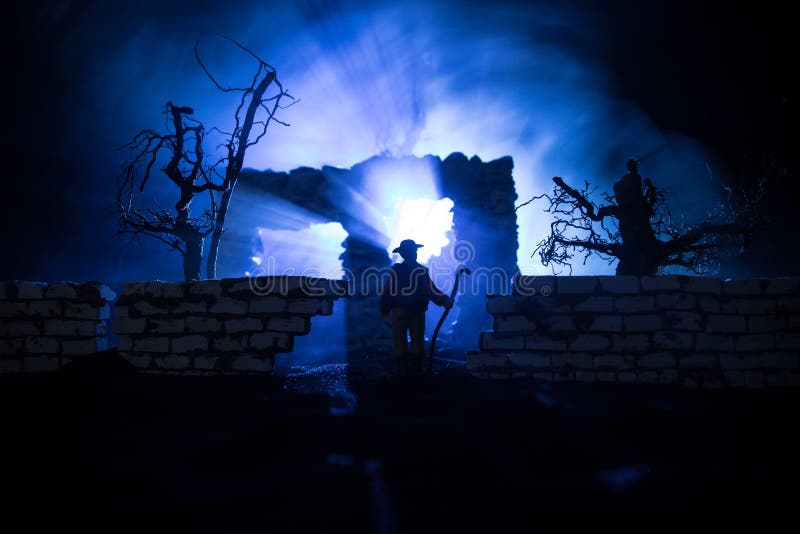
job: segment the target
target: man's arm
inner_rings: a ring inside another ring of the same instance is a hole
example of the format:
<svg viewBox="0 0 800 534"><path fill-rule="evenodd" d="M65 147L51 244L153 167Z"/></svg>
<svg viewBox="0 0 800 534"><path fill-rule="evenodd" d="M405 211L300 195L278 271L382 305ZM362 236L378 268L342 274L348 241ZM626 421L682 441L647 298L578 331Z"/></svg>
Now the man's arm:
<svg viewBox="0 0 800 534"><path fill-rule="evenodd" d="M449 308L453 306L453 302L451 298L447 295L440 291L435 285L428 274L427 292L428 298L436 304L436 305L444 307Z"/></svg>

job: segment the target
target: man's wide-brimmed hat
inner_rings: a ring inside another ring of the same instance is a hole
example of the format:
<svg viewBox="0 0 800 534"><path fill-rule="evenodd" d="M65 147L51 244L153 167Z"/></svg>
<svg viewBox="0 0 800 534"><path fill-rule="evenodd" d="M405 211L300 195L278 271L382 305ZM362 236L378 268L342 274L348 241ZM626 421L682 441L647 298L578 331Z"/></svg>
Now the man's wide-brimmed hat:
<svg viewBox="0 0 800 534"><path fill-rule="evenodd" d="M400 245L391 252L398 253L402 251L410 250L414 250L422 247L425 245L415 243L415 241L411 239L406 239L401 241Z"/></svg>

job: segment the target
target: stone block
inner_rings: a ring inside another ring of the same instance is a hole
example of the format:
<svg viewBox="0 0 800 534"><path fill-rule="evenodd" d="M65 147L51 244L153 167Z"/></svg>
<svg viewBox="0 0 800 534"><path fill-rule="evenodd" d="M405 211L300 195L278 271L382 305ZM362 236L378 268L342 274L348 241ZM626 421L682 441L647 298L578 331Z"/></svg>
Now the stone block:
<svg viewBox="0 0 800 534"><path fill-rule="evenodd" d="M688 354L682 355L678 358L678 368L688 368L711 369L717 368L717 358L715 354Z"/></svg>
<svg viewBox="0 0 800 534"><path fill-rule="evenodd" d="M554 380L553 373L551 372L536 371L531 374L531 377L535 380L543 381L548 382L553 382Z"/></svg>
<svg viewBox="0 0 800 534"><path fill-rule="evenodd" d="M770 295L796 295L800 294L800 278L796 277L790 278L776 278L768 280L765 288L764 293Z"/></svg>
<svg viewBox="0 0 800 534"><path fill-rule="evenodd" d="M118 346L118 351L133 351L133 338L129 335L123 335L125 334L117 336Z"/></svg>
<svg viewBox="0 0 800 534"><path fill-rule="evenodd" d="M137 369L147 369L151 367L153 362L152 356L148 354L135 354L128 352L120 352L120 356L127 361Z"/></svg>
<svg viewBox="0 0 800 534"><path fill-rule="evenodd" d="M94 321L63 320L55 319L45 321L45 334L49 336L70 337L82 337L95 336L98 334L98 330L102 331L102 325Z"/></svg>
<svg viewBox="0 0 800 534"><path fill-rule="evenodd" d="M286 332L300 334L304 334L308 332L310 328L310 323L307 318L295 317L283 318L275 317L269 319L267 323L267 329L271 331L282 332Z"/></svg>
<svg viewBox="0 0 800 534"><path fill-rule="evenodd" d="M686 293L660 293L656 295L656 307L660 310L695 310L698 304L698 299L695 295ZM718 306L718 301L712 297L701 297L701 299L705 299L712 302Z"/></svg>
<svg viewBox="0 0 800 534"><path fill-rule="evenodd" d="M188 356L176 354L169 354L167 355L158 355L153 358L155 364L159 369L172 370L183 370L191 368L191 360Z"/></svg>
<svg viewBox="0 0 800 534"><path fill-rule="evenodd" d="M192 316L188 316L185 320L186 331L190 333L216 333L222 330L223 323L219 320L215 318Z"/></svg>
<svg viewBox="0 0 800 534"><path fill-rule="evenodd" d="M134 339L134 352L145 352L164 353L169 352L169 338L165 337L145 337L147 338Z"/></svg>
<svg viewBox="0 0 800 534"><path fill-rule="evenodd" d="M491 315L502 315L514 313L517 309L518 304L522 297L515 296L495 295L487 295L487 301L486 306L487 312Z"/></svg>
<svg viewBox="0 0 800 534"><path fill-rule="evenodd" d="M173 308L172 313L173 315L188 314L202 314L207 313L208 309L207 303L203 301L197 302L180 302Z"/></svg>
<svg viewBox="0 0 800 534"><path fill-rule="evenodd" d="M747 331L747 322L745 317L733 315L729 315L709 314L706 319L706 331L712 333L742 333Z"/></svg>
<svg viewBox="0 0 800 534"><path fill-rule="evenodd" d="M555 291L556 287L556 281L554 276L515 276L512 282L512 294L522 296L533 296L537 295L548 296L552 295Z"/></svg>
<svg viewBox="0 0 800 534"><path fill-rule="evenodd" d="M634 315L626 316L624 320L624 326L626 331L633 332L653 332L663 328L663 322L661 317L653 314L644 314L640 315Z"/></svg>
<svg viewBox="0 0 800 534"><path fill-rule="evenodd" d="M639 313L655 311L655 300L653 296L644 296L638 296L620 297L616 299L616 310L621 313Z"/></svg>
<svg viewBox="0 0 800 534"><path fill-rule="evenodd" d="M43 333L41 326L37 322L29 321L14 321L0 324L0 336L15 338L13 337L35 336L42 335Z"/></svg>
<svg viewBox="0 0 800 534"><path fill-rule="evenodd" d="M259 351L278 351L282 352L291 350L292 346L292 338L289 334L281 332L260 332L250 336L249 347Z"/></svg>
<svg viewBox="0 0 800 534"><path fill-rule="evenodd" d="M640 292L640 287L639 278L635 276L625 275L619 275L615 276L600 276L596 277L599 282L601 292L615 294L636 294Z"/></svg>
<svg viewBox="0 0 800 534"><path fill-rule="evenodd" d="M623 328L623 318L619 315L600 315L594 317L589 329L591 332L621 332Z"/></svg>
<svg viewBox="0 0 800 534"><path fill-rule="evenodd" d="M547 368L551 367L551 357L547 355L532 353L521 352L517 353L508 353L508 360L514 367L531 368Z"/></svg>
<svg viewBox="0 0 800 534"><path fill-rule="evenodd" d="M645 276L641 278L641 289L646 292L667 291L678 291L681 287L680 276L668 275L663 275L659 276Z"/></svg>
<svg viewBox="0 0 800 534"><path fill-rule="evenodd" d="M745 387L745 371L724 371L724 379L727 384L732 387Z"/></svg>
<svg viewBox="0 0 800 534"><path fill-rule="evenodd" d="M54 300L37 300L29 303L28 302L27 313L31 316L47 318L52 317L60 317L64 316L62 309L62 302ZM66 315L67 318L73 318L72 316ZM71 306L71 303L66 304Z"/></svg>
<svg viewBox="0 0 800 534"><path fill-rule="evenodd" d="M675 355L670 352L658 352L654 353L641 354L638 358L638 366L644 368L675 368L677 364Z"/></svg>
<svg viewBox="0 0 800 534"><path fill-rule="evenodd" d="M777 301L774 299L745 299L739 298L735 300L737 313L745 315L761 315L774 314L777 309Z"/></svg>
<svg viewBox="0 0 800 534"><path fill-rule="evenodd" d="M206 336L198 335L189 335L173 338L171 341L171 352L179 354L182 354L195 351L204 351L208 350L208 339Z"/></svg>
<svg viewBox="0 0 800 534"><path fill-rule="evenodd" d="M636 373L632 372L620 372L618 375L618 382L623 383L637 383L637 377Z"/></svg>
<svg viewBox="0 0 800 534"><path fill-rule="evenodd" d="M787 326L786 318L773 316L754 316L748 318L748 331L752 333L756 333L777 332L785 329Z"/></svg>
<svg viewBox="0 0 800 534"><path fill-rule="evenodd" d="M273 359L270 357L264 357L248 356L238 356L233 359L232 366L233 370L243 372L270 373L273 369Z"/></svg>
<svg viewBox="0 0 800 534"><path fill-rule="evenodd" d="M617 373L608 371L601 371L597 373L597 378L598 382L617 382Z"/></svg>
<svg viewBox="0 0 800 534"><path fill-rule="evenodd" d="M525 350L525 337L521 335L516 335L508 336L498 335L493 332L483 332L480 336L480 349L484 351L511 350Z"/></svg>
<svg viewBox="0 0 800 534"><path fill-rule="evenodd" d="M90 339L68 340L62 340L62 354L69 355L80 355L93 354L99 351L105 350L108 348L107 343L107 339L103 338L88 338Z"/></svg>
<svg viewBox="0 0 800 534"><path fill-rule="evenodd" d="M20 357L11 359L7 358L0 359L0 374L11 374L18 373L22 371L22 358Z"/></svg>
<svg viewBox="0 0 800 534"><path fill-rule="evenodd" d="M68 302L64 304L63 317L67 319L97 320L105 320L110 318L110 305L106 304L99 306L87 303Z"/></svg>
<svg viewBox="0 0 800 534"><path fill-rule="evenodd" d="M78 297L78 295L75 284L70 282L59 282L47 286L44 292L44 297L50 299L74 299Z"/></svg>
<svg viewBox="0 0 800 534"><path fill-rule="evenodd" d="M26 302L18 302L0 301L0 318L22 317L27 316L27 310L28 306Z"/></svg>
<svg viewBox="0 0 800 534"><path fill-rule="evenodd" d="M538 325L541 330L548 331L571 331L576 329L572 316L547 316L540 319L539 318Z"/></svg>
<svg viewBox="0 0 800 534"><path fill-rule="evenodd" d="M240 335L238 336L225 336L213 339L212 343L214 352L240 352L246 349L247 345L247 335Z"/></svg>
<svg viewBox="0 0 800 534"><path fill-rule="evenodd" d="M723 369L755 369L759 367L758 355L754 354L744 354L727 353L719 355L720 365Z"/></svg>
<svg viewBox="0 0 800 534"><path fill-rule="evenodd" d="M610 339L606 336L598 334L585 334L577 336L569 342L569 351L601 351L608 350L611 344Z"/></svg>
<svg viewBox="0 0 800 534"><path fill-rule="evenodd" d="M777 298L777 303L778 311L783 311L796 312L800 311L800 297L796 296L782 296Z"/></svg>
<svg viewBox="0 0 800 534"><path fill-rule="evenodd" d="M592 276L556 276L556 290L558 295L577 294L593 294L597 286L597 278Z"/></svg>
<svg viewBox="0 0 800 534"><path fill-rule="evenodd" d="M188 283L187 294L190 295L199 296L218 297L222 295L222 286L220 280L196 280Z"/></svg>
<svg viewBox="0 0 800 534"><path fill-rule="evenodd" d="M304 298L302 299L296 299L289 302L288 310L290 314L307 315L315 315L320 312L323 299Z"/></svg>
<svg viewBox="0 0 800 534"><path fill-rule="evenodd" d="M614 298L610 296L596 296L592 295L574 304L574 312L585 312L608 313L613 312L614 308Z"/></svg>
<svg viewBox="0 0 800 534"><path fill-rule="evenodd" d="M766 285L765 281L757 279L726 279L723 283L723 294L735 296L744 295L758 295L762 294L762 286Z"/></svg>
<svg viewBox="0 0 800 534"><path fill-rule="evenodd" d="M249 303L249 312L255 314L262 314L281 313L287 311L288 307L288 302L285 298L274 296L272 297L262 297Z"/></svg>
<svg viewBox="0 0 800 534"><path fill-rule="evenodd" d="M594 356L594 365L596 369L605 369L624 370L633 368L635 359L631 356L626 356L614 354L605 354L601 355Z"/></svg>
<svg viewBox="0 0 800 534"><path fill-rule="evenodd" d="M124 317L112 321L112 329L117 334L139 334L143 333L146 327L146 319L142 318L134 318Z"/></svg>
<svg viewBox="0 0 800 534"><path fill-rule="evenodd" d="M25 356L22 361L22 372L49 372L57 370L60 366L59 357L37 356Z"/></svg>
<svg viewBox="0 0 800 534"><path fill-rule="evenodd" d="M737 336L735 347L737 352L768 351L775 350L776 346L775 341L775 337L771 334L752 334L748 335L741 335Z"/></svg>
<svg viewBox="0 0 800 534"><path fill-rule="evenodd" d="M722 290L722 284L720 280L716 278L711 278L695 276L688 276L683 279L683 288L687 293L720 295Z"/></svg>
<svg viewBox="0 0 800 534"><path fill-rule="evenodd" d="M591 383L597 381L597 373L594 371L589 371L581 369L575 371L575 377L576 381L581 382L587 382Z"/></svg>
<svg viewBox="0 0 800 534"><path fill-rule="evenodd" d="M641 371L637 373L637 379L638 383L647 384L654 384L659 382L659 377L658 372L654 371Z"/></svg>
<svg viewBox="0 0 800 534"><path fill-rule="evenodd" d="M142 300L135 303L131 308L136 311L139 315L144 316L152 316L165 315L169 314L169 310L164 307L157 306L145 300Z"/></svg>
<svg viewBox="0 0 800 534"><path fill-rule="evenodd" d="M571 313L572 309L570 302L565 301L555 296L535 296L525 298L519 297L517 312L524 315L534 315L538 316L545 315Z"/></svg>
<svg viewBox="0 0 800 534"><path fill-rule="evenodd" d="M567 346L566 341L559 339L554 339L544 335L538 334L527 335L525 339L525 350L544 351L561 351L566 350Z"/></svg>
<svg viewBox="0 0 800 534"><path fill-rule="evenodd" d="M665 327L670 330L683 331L699 331L703 330L702 316L698 313L686 311L667 311L664 316L665 320Z"/></svg>
<svg viewBox="0 0 800 534"><path fill-rule="evenodd" d="M800 355L795 352L767 352L759 355L758 358L760 367L772 369L797 369L800 365Z"/></svg>
<svg viewBox="0 0 800 534"><path fill-rule="evenodd" d="M651 348L652 345L649 336L644 334L617 334L612 337L612 352L630 352L645 351Z"/></svg>
<svg viewBox="0 0 800 534"><path fill-rule="evenodd" d="M661 350L672 350L687 351L692 349L693 343L693 334L685 332L667 331L663 331L657 332L653 335L653 348Z"/></svg>
<svg viewBox="0 0 800 534"><path fill-rule="evenodd" d="M60 351L60 347L59 342L56 338L50 337L33 336L25 338L25 352L29 354L58 354Z"/></svg>
<svg viewBox="0 0 800 534"><path fill-rule="evenodd" d="M221 297L209 307L209 312L217 314L239 315L243 315L247 313L247 301L238 300L227 297Z"/></svg>
<svg viewBox="0 0 800 534"><path fill-rule="evenodd" d="M47 289L47 284L39 282L16 281L17 294L17 298L22 300L39 299L44 298L46 287Z"/></svg>
<svg viewBox="0 0 800 534"><path fill-rule="evenodd" d="M214 356L195 356L192 361L194 369L203 370L214 370L218 362L219 358Z"/></svg>
<svg viewBox="0 0 800 534"><path fill-rule="evenodd" d="M20 355L24 353L24 340L20 338L15 339L11 339L3 336L0 340L0 356Z"/></svg>
<svg viewBox="0 0 800 534"><path fill-rule="evenodd" d="M106 285L96 281L88 281L77 286L78 298L85 301L90 301L96 304L101 304L112 301L116 298L116 294L111 288Z"/></svg>
<svg viewBox="0 0 800 534"><path fill-rule="evenodd" d="M466 354L466 369L469 371L474 371L489 368L494 368L506 366L506 356L487 352L481 352L471 351Z"/></svg>
<svg viewBox="0 0 800 534"><path fill-rule="evenodd" d="M554 382L571 382L575 381L575 373L571 370L559 369L561 370L555 370L552 374Z"/></svg>
<svg viewBox="0 0 800 534"><path fill-rule="evenodd" d="M185 321L182 319L147 319L147 331L156 334L179 334L184 332L185 326Z"/></svg>
<svg viewBox="0 0 800 534"><path fill-rule="evenodd" d="M701 352L729 352L733 350L733 337L726 335L720 334L696 333L695 350Z"/></svg>
<svg viewBox="0 0 800 534"><path fill-rule="evenodd" d="M250 317L246 317L241 319L229 319L225 321L225 333L250 332L255 332L263 330L263 324L261 319Z"/></svg>
<svg viewBox="0 0 800 534"><path fill-rule="evenodd" d="M704 296L698 297L698 303L700 310L704 312L717 313L721 311L720 299L716 297Z"/></svg>
<svg viewBox="0 0 800 534"><path fill-rule="evenodd" d="M775 335L776 347L781 350L791 350L800 351L800 333L792 332L780 332Z"/></svg>
<svg viewBox="0 0 800 534"><path fill-rule="evenodd" d="M565 368L563 367L582 369L594 369L594 360L592 354L583 352L576 352L574 353L562 353L552 355L552 365L556 368Z"/></svg>
<svg viewBox="0 0 800 534"><path fill-rule="evenodd" d="M538 330L537 329L537 324L523 316L519 315L512 315L508 316L502 316L495 319L494 324L494 330L501 333L510 332L517 332L524 333Z"/></svg>

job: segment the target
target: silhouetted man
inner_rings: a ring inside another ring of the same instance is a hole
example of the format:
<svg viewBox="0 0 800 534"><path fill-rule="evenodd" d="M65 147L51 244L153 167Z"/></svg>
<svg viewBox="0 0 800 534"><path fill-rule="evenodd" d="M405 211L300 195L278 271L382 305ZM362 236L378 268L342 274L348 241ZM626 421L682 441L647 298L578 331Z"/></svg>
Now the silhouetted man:
<svg viewBox="0 0 800 534"><path fill-rule="evenodd" d="M453 303L450 297L441 292L432 282L427 268L417 262L417 249L423 246L407 238L392 252L400 254L404 261L393 266L381 293L380 311L384 322L391 322L393 337L393 353L402 372L407 371L410 353L415 369L420 370L422 358L425 352L424 345L425 317L429 301L444 307L451 307ZM411 341L410 351L408 345L409 334Z"/></svg>

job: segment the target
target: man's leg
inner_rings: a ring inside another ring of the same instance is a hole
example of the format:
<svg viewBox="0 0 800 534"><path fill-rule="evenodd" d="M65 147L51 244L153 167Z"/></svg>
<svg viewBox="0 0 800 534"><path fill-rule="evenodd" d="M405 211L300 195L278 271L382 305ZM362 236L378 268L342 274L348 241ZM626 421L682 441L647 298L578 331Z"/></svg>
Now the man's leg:
<svg viewBox="0 0 800 534"><path fill-rule="evenodd" d="M404 310L395 307L392 311L393 354L401 372L406 372L408 365L408 342L409 314Z"/></svg>
<svg viewBox="0 0 800 534"><path fill-rule="evenodd" d="M413 368L420 373L422 369L422 361L425 351L424 339L425 327L425 311L414 313L409 316L409 326L411 341L411 346L410 350Z"/></svg>

